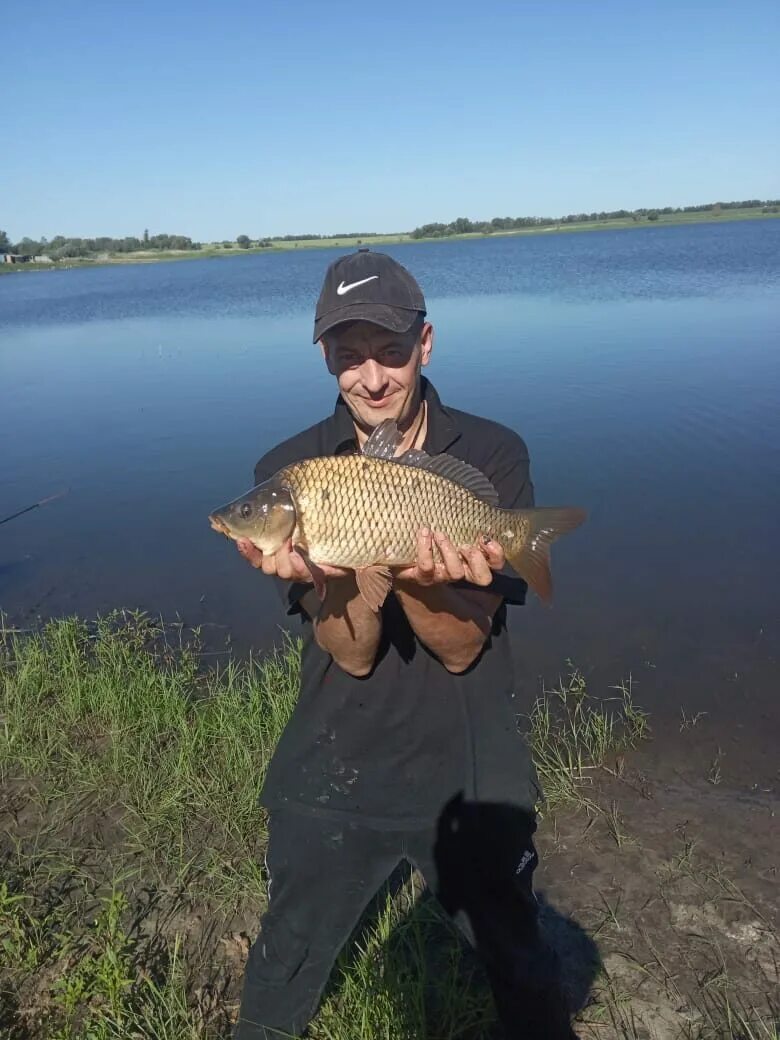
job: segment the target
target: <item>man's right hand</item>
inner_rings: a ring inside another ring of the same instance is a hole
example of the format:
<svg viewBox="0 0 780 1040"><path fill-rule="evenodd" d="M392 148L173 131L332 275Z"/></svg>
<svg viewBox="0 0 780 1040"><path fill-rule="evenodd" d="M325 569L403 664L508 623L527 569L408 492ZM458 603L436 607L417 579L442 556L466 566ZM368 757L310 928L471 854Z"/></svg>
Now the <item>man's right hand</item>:
<svg viewBox="0 0 780 1040"><path fill-rule="evenodd" d="M285 580L313 583L312 573L303 557L292 546L290 538L273 554L264 553L258 549L247 539L237 539L238 552L253 566L268 575L274 575ZM348 576L353 573L350 569L323 564L316 567L324 579Z"/></svg>
<svg viewBox="0 0 780 1040"><path fill-rule="evenodd" d="M300 553L295 550L289 539L275 554L265 554L246 539L238 539L237 544L239 552L254 567L283 579L314 584L321 601L321 608L306 601L315 594L313 590L306 591L301 601L308 615L313 621L316 641L343 670L357 677L368 675L373 666L381 633L381 619L379 614L372 611L359 592L353 570L327 565L313 565L314 575ZM349 579L331 582L331 579Z"/></svg>

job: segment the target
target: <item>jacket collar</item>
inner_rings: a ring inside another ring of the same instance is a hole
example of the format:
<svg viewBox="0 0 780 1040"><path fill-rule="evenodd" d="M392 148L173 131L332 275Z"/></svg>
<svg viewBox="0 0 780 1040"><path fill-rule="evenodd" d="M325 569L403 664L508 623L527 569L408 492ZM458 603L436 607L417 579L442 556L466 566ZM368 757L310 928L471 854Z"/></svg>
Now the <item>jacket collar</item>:
<svg viewBox="0 0 780 1040"><path fill-rule="evenodd" d="M427 378L421 376L421 388L422 396L427 405L427 431L423 448L430 454L439 454L447 450L461 435L454 417L442 404L437 392ZM339 395L332 415L329 420L329 429L327 433L327 448L331 454L342 454L356 451L355 429L351 415L341 395Z"/></svg>

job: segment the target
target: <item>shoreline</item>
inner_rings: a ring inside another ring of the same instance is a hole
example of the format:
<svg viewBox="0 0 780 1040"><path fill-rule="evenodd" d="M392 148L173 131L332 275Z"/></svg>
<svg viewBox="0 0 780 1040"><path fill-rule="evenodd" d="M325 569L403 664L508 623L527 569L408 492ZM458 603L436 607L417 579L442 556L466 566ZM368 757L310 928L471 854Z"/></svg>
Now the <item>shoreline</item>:
<svg viewBox="0 0 780 1040"><path fill-rule="evenodd" d="M158 624L142 612L117 611L94 622L64 617L25 635L0 624L0 772L6 877L0 888L0 941L7 955L0 971L0 1027L33 1040L96 1035L228 1036L236 1015L246 959L268 896L263 867L268 819L256 800L265 770L297 696L301 642L291 636L261 660L217 668L194 631ZM537 840L541 863L536 878L543 928L562 961L567 1004L582 1040L643 1040L648 1026L657 1040L722 1036L775 1040L778 945L775 846L771 825L778 804L770 793L732 791L719 775L688 783L649 772L641 748L653 742L652 719L633 701L630 681L591 690L576 668L555 687L544 687L522 723L546 794ZM484 982L435 902L422 896L424 879L408 873L367 918L361 949L351 947L309 1032L313 1040L350 1040L359 1021L365 1040L382 1040L407 1022L413 1035L424 1035L432 1015L464 1040L479 1040L495 1029L495 1012ZM57 980L75 979L66 991Z"/></svg>
<svg viewBox="0 0 780 1040"><path fill-rule="evenodd" d="M383 234L367 237L346 237L334 239L298 239L275 243L266 247L257 246L226 248L208 247L199 250L148 252L110 255L99 259L75 258L47 263L0 264L0 275L34 271L52 271L134 264L162 263L201 259L218 259L248 255L285 253L290 251L334 248L351 249L359 246L392 245L489 239L606 231L739 222L743 221L772 220L780 218L780 214L749 210L727 210L716 216L709 212L705 213L662 215L655 221L642 220L636 221L631 218L496 231L491 233L479 232L416 238L409 233Z"/></svg>

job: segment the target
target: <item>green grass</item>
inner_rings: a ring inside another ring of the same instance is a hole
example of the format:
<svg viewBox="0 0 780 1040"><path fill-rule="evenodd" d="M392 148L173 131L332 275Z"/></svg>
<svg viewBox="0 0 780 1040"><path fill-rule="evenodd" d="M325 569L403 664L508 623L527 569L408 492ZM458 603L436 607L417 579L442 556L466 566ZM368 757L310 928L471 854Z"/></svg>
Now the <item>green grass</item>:
<svg viewBox="0 0 780 1040"><path fill-rule="evenodd" d="M0 965L2 985L0 992L0 1029L6 1038L40 1035L52 1040L104 1040L134 1037L185 1040L201 1036L201 1016L187 991L179 944L175 940L154 965L147 947L128 931L124 922L130 908L126 897L116 888L101 896L72 901L67 907L52 907L25 894L10 894L6 882L0 885ZM25 985L40 972L50 975L46 988ZM38 1018L38 1030L30 1021Z"/></svg>
<svg viewBox="0 0 780 1040"><path fill-rule="evenodd" d="M574 803L592 810L600 811L589 797L595 771L608 765L612 756L626 748L634 747L648 735L647 715L634 704L631 681L621 683L607 700L596 701L588 693L584 676L573 667L568 676L554 689L546 690L534 705L530 715L530 737L533 754L545 794L548 810ZM619 769L621 760L617 757L614 768Z"/></svg>
<svg viewBox="0 0 780 1040"><path fill-rule="evenodd" d="M264 659L208 667L196 632L184 638L180 627L166 627L143 615L120 612L90 624L75 618L54 621L38 632L23 634L0 628L0 786L5 804L0 883L0 1035L8 1040L83 1040L227 1038L237 1009L244 958L264 904L265 814L256 802L267 764L297 696L300 645L292 640ZM395 894L380 895L378 916L368 919L338 963L333 985L309 1034L316 1040L486 1040L495 1035L495 1014L484 976L433 899L419 898L420 880L413 877ZM574 670L556 689L543 692L530 715L531 742L549 800L545 813L573 807L597 808L590 795L597 766L618 770L619 751L646 734L647 718L634 704L630 684L621 684L604 702L590 698L581 674ZM749 1032L740 1019L751 1012L725 993L713 993L712 1021L733 1020L744 1040L769 1040L770 1032Z"/></svg>
<svg viewBox="0 0 780 1040"><path fill-rule="evenodd" d="M3 728L0 734L0 777L7 779L16 771L27 777L41 777L69 798L97 798L120 814L126 845L143 850L146 857L169 870L173 861L179 871L192 864L191 849L198 847L197 864L218 885L224 879L229 899L235 886L256 882L256 869L246 865L249 877L226 868L231 861L253 863L262 817L256 801L271 753L297 696L298 645L292 642L257 666L240 667L231 661L219 671L201 669L198 642L172 644L163 627L140 615L114 614L91 627L74 618L48 625L40 635L30 639L5 638Z"/></svg>
<svg viewBox="0 0 780 1040"><path fill-rule="evenodd" d="M30 1035L60 1040L130 1036L183 1038L226 1035L230 1013L235 1013L240 972L229 960L213 971L220 954L242 946L241 922L253 936L265 893L262 866L266 817L256 802L269 757L294 704L300 647L290 640L281 652L241 665L230 662L219 670L202 667L197 637L186 642L143 615L118 613L89 625L77 619L60 620L31 635L0 633L0 780L13 816L18 800L26 820L8 831L0 890L0 1033L27 1037L32 1019L41 1019ZM397 1037L400 1022L416 1037L427 1015L435 1014L444 1037L477 1036L494 1021L486 987L463 987L465 969L449 923L430 899L417 904L409 883L399 897L387 897L376 919L340 963L341 983L320 1010L315 1037L351 1037L357 1021L368 1038ZM435 983L426 977L427 942L433 929L450 936L446 957L437 964ZM218 920L224 933L209 945L202 937L187 945L187 920L196 914L203 920Z"/></svg>
<svg viewBox="0 0 780 1040"><path fill-rule="evenodd" d="M52 270L59 266L66 266L65 264L41 263L35 263L31 262L24 264L13 264L2 262L0 265L0 275L18 273L26 271Z"/></svg>

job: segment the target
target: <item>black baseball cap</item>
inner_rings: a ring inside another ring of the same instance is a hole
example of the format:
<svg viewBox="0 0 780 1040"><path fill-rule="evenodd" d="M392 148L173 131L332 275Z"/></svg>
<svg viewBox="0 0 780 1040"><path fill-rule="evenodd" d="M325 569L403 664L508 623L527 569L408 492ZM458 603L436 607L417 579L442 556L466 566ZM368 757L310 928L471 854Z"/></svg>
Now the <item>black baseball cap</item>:
<svg viewBox="0 0 780 1040"><path fill-rule="evenodd" d="M339 258L328 267L316 308L313 339L315 343L334 326L349 321L364 320L399 333L408 331L420 313L426 314L425 300L417 281L404 267L388 255L364 248Z"/></svg>

